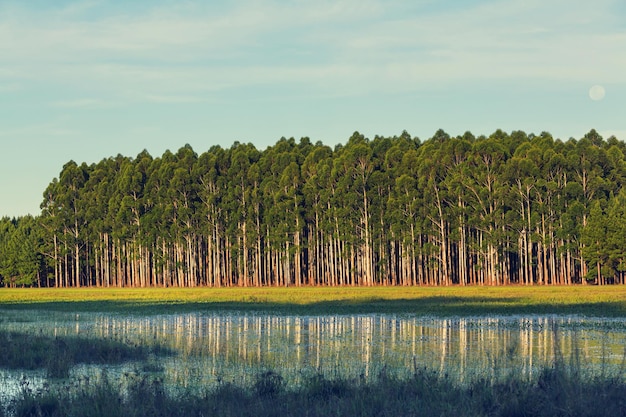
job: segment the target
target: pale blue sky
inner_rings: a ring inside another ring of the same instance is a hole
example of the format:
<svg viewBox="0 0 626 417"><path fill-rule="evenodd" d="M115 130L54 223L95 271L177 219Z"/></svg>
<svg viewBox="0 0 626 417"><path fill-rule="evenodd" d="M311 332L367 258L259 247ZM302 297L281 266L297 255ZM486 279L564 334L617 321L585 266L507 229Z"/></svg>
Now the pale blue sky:
<svg viewBox="0 0 626 417"><path fill-rule="evenodd" d="M626 2L622 0L412 0L272 0L188 1L0 0L0 215L38 214L43 191L68 160L91 163L116 154L135 156L145 148L155 157L168 148L174 151L189 142L199 154L216 144L229 148L234 141L251 142L261 151L282 137L308 137L332 145L345 142L356 129L367 136L400 134L403 130L426 141L440 127L453 136L468 131L487 135L499 128L537 133L548 131L557 139L580 138L593 127L606 137L613 135L626 141ZM589 89L595 85L603 85L607 95L601 100L590 100Z"/></svg>

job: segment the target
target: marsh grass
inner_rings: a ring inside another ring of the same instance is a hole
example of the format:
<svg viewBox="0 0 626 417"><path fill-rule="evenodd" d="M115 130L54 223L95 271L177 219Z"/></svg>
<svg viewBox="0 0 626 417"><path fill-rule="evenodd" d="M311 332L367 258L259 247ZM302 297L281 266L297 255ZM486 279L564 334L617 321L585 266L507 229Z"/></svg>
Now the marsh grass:
<svg viewBox="0 0 626 417"><path fill-rule="evenodd" d="M437 316L500 314L577 314L602 317L626 317L626 286L505 286L501 287L367 287L231 288L157 288L141 289L130 288L38 289L0 289L0 308L13 310L28 309L71 312L88 311L156 314L207 311L255 311L291 314L324 314L405 313Z"/></svg>
<svg viewBox="0 0 626 417"><path fill-rule="evenodd" d="M417 369L402 378L382 371L376 380L367 382L359 379L328 378L321 374L313 375L298 386L285 386L279 374L269 371L258 375L252 386L240 386L230 383L223 383L199 393L168 393L160 379L137 374L127 375L126 381L114 382L105 377L92 384L83 384L77 389L41 390L35 393L25 388L11 405L10 412L17 417L82 415L87 416L228 416L360 416L551 416L626 416L626 384L622 376L603 377L586 375L582 372L571 372L557 364L543 368L536 380L531 381L521 380L512 374L500 380L477 379L468 384L458 384L452 378L427 369Z"/></svg>
<svg viewBox="0 0 626 417"><path fill-rule="evenodd" d="M453 415L491 416L565 416L626 415L626 386L623 367L618 373L588 371L576 351L565 360L557 344L551 363L530 379L509 366L519 354L516 341L494 357L489 369L461 383L447 372L417 367L402 375L394 375L383 368L377 378L365 379L318 373L309 374L293 386L278 372L265 370L249 383L220 382L215 386L190 389L168 390L159 375L163 369L157 358L166 349L142 346L106 339L67 337L61 338L0 330L0 367L19 369L45 369L49 376L66 378L76 363L114 363L138 359L147 363L141 370L110 379L106 376L89 381L54 384L34 391L25 380L20 395L11 403L10 416L60 416L73 415L96 416L208 416L321 416L332 415L385 416L430 416ZM602 317L626 317L626 286L606 287L395 288L181 289L50 290L46 289L0 290L0 309L11 310L14 315L26 310L72 312L88 311L153 314L214 311L255 311L297 314L405 313L444 316L495 314L579 314ZM0 408L0 417L7 413Z"/></svg>
<svg viewBox="0 0 626 417"><path fill-rule="evenodd" d="M28 370L45 369L49 378L65 378L69 376L70 369L77 364L116 364L133 360L146 360L152 355L164 355L172 353L161 345L146 346L122 342L110 339L71 337L54 337L41 334L34 334L0 330L0 367L10 369L23 369Z"/></svg>
<svg viewBox="0 0 626 417"><path fill-rule="evenodd" d="M155 356L149 357L152 365L109 378L106 369L97 377L67 380L60 384L50 384L34 390L26 379L21 381L19 394L11 403L7 411L0 410L0 415L23 416L163 416L330 416L558 416L626 416L626 383L624 367L601 369L587 367L578 350L572 350L566 357L557 342L547 363L530 377L519 369L510 369L519 353L519 340L511 339L487 366L495 371L478 373L463 381L449 369L442 370L419 366L415 357L412 369L406 369L402 374L391 372L384 366L373 378L349 377L336 373L330 377L320 370L303 372L303 378L290 384L278 371L262 370L248 383L218 381L215 385L197 388L169 387L160 374ZM555 324L550 330L558 340L559 327ZM69 345L74 341L63 340Z"/></svg>

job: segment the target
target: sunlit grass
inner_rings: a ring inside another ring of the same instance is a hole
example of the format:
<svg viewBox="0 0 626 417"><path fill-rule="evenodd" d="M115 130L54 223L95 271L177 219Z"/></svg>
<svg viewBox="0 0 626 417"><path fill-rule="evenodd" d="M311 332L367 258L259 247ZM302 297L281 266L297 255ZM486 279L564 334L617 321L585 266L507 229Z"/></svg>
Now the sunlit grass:
<svg viewBox="0 0 626 417"><path fill-rule="evenodd" d="M515 286L500 287L350 287L330 288L326 287L276 288L176 288L124 289L117 288L43 289L0 289L0 308L21 309L41 308L62 311L85 311L157 313L195 311L267 311L292 314L408 313L428 315L521 314L577 314L599 316L626 316L626 286L535 286L531 287Z"/></svg>

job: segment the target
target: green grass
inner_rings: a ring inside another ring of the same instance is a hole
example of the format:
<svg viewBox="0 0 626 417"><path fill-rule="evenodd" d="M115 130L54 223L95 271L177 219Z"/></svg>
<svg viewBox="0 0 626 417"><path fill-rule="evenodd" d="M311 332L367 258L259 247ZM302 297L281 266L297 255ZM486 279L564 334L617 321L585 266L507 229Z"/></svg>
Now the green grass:
<svg viewBox="0 0 626 417"><path fill-rule="evenodd" d="M626 286L507 286L503 287L376 287L360 288L348 287L330 288L326 287L278 288L194 288L106 289L89 288L73 289L0 289L0 309L36 309L67 312L92 311L150 314L207 311L255 311L291 314L320 314L405 313L424 315L455 316L496 314L500 315L523 314L579 314L589 316L614 317L626 317Z"/></svg>

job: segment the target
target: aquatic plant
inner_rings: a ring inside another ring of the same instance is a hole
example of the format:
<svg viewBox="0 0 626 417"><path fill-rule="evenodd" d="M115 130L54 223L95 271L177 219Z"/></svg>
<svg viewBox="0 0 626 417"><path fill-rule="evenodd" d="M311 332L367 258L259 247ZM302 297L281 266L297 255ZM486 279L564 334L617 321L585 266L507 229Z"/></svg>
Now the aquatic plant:
<svg viewBox="0 0 626 417"><path fill-rule="evenodd" d="M356 379L329 379L320 373L296 386L285 386L279 374L268 371L258 375L255 384L248 387L225 383L199 393L186 392L176 394L168 393L159 379L137 374L126 375L126 381L117 385L107 378L73 391L65 389L35 393L26 390L11 404L10 411L17 417L81 415L97 416L201 416L208 415L231 416L303 416L354 415L365 416L439 416L443 415L474 416L623 416L626 409L626 382L618 374L611 377L587 377L581 372L572 372L558 365L544 367L536 381L528 381L511 374L499 382L477 379L466 385L457 385L452 378L428 369L416 369L404 378L383 371L375 381L367 382ZM603 406L597 406L600 398Z"/></svg>
<svg viewBox="0 0 626 417"><path fill-rule="evenodd" d="M157 344L152 346L134 345L110 339L93 338L84 338L75 336L55 337L42 334L34 334L0 330L0 367L11 369L24 369L28 370L45 369L49 378L65 378L69 376L70 368L79 363L94 364L114 364L132 360L147 359L152 354L170 354L171 352Z"/></svg>

